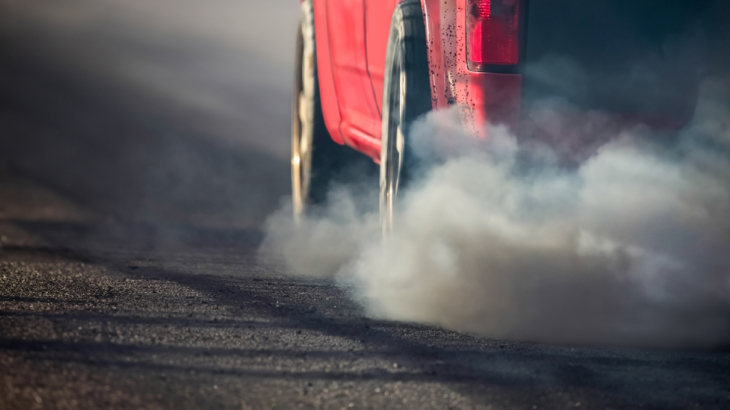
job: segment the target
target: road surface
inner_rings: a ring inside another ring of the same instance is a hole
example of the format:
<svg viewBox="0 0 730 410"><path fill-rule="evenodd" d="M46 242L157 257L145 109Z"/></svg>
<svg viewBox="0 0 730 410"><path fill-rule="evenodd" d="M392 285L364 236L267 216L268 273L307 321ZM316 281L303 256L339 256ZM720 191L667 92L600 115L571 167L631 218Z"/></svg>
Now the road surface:
<svg viewBox="0 0 730 410"><path fill-rule="evenodd" d="M214 24L238 4L219 0L222 11L205 24L189 28L188 20L202 12L191 2L172 17L140 1L99 1L40 2L26 8L21 1L0 1L0 390L0 409L342 409L650 409L730 409L730 351L654 351L602 347L556 346L493 340L431 327L369 319L348 297L348 291L326 280L309 280L290 276L276 258L257 256L261 223L288 192L288 163L289 33L271 35L266 46L227 40L253 35L230 23ZM243 4L257 13L241 17L259 31L256 22L295 5L273 0L268 7ZM276 17L289 24L296 21L296 9Z"/></svg>

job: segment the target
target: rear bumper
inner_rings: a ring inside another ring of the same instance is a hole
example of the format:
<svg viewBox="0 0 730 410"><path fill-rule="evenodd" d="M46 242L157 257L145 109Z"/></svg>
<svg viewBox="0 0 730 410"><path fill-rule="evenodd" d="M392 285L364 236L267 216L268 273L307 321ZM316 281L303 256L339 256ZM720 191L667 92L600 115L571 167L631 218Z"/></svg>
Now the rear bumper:
<svg viewBox="0 0 730 410"><path fill-rule="evenodd" d="M487 125L504 125L514 132L518 129L521 113L522 89L523 85L522 76L518 74L503 74L470 72L468 76L468 80L464 85L464 90L457 94L457 104L464 107L462 116L465 126L476 135L481 138L486 138Z"/></svg>

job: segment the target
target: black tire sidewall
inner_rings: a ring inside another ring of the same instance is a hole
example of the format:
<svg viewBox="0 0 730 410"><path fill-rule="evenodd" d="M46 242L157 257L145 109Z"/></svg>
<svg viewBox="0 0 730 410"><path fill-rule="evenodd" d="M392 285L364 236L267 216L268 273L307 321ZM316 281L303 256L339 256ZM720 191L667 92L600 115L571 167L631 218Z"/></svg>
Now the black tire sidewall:
<svg viewBox="0 0 730 410"><path fill-rule="evenodd" d="M413 122L432 109L430 78L425 30L420 0L405 0L397 5L392 18L387 50L383 97L383 123L381 145L381 218L384 218L383 199L385 184L392 183L383 179L398 178L398 186L394 193L400 191L416 177L416 158L408 147L412 138L409 131ZM405 139L400 175L397 177L386 171L397 154L392 128L400 125ZM406 88L404 101L401 101L399 82L402 70L405 75ZM400 108L403 104L403 114L401 117Z"/></svg>

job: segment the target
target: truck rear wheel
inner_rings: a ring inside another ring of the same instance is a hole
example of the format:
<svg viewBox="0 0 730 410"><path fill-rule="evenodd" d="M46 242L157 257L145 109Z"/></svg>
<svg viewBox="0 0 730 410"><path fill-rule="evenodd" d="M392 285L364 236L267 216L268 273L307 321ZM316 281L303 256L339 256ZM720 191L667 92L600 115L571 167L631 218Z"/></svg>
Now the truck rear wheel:
<svg viewBox="0 0 730 410"><path fill-rule="evenodd" d="M337 170L341 154L347 147L341 146L332 140L326 128L322 112L318 80L313 9L311 0L302 1L297 35L295 69L295 86L292 110L292 141L291 160L293 208L295 219L304 215L311 206L325 201L328 189Z"/></svg>
<svg viewBox="0 0 730 410"><path fill-rule="evenodd" d="M413 167L413 157L407 146L408 130L413 121L432 109L425 30L420 0L405 0L397 5L392 18L387 50L384 83L380 175L380 218L383 236L387 236L393 229L393 210L398 191L412 177Z"/></svg>
<svg viewBox="0 0 730 410"><path fill-rule="evenodd" d="M292 193L294 216L297 220L311 211L317 205L321 205L326 201L329 190L336 184L345 186L363 182L367 185L374 179L375 165L370 158L349 147L338 144L331 137L326 127L323 115L319 89L313 9L312 0L304 0L301 6L299 27L297 35L295 85L292 110L292 149L291 153Z"/></svg>

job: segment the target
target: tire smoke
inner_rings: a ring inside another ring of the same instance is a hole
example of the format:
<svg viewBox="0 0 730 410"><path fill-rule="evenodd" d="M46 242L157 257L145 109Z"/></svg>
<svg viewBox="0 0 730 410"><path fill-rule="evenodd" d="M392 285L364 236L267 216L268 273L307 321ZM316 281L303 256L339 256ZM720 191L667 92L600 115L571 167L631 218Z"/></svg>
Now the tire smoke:
<svg viewBox="0 0 730 410"><path fill-rule="evenodd" d="M291 273L332 278L354 290L353 295L373 317L432 324L491 337L544 342L603 344L667 347L713 347L730 342L730 116L727 81L708 80L704 84L694 120L676 135L663 135L642 126L619 132L602 145L590 144L590 154L580 153L580 162L564 161L564 147L518 140L503 128L493 128L489 141L477 142L460 131L458 111L432 112L412 128L411 140L415 154L430 166L401 195L394 233L382 243L376 211L360 209L367 195L341 187L334 190L327 205L295 227L288 209L282 209L267 220L267 236L261 251L281 253Z"/></svg>

